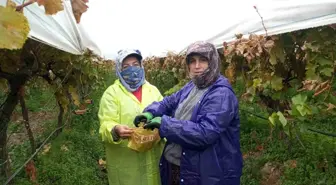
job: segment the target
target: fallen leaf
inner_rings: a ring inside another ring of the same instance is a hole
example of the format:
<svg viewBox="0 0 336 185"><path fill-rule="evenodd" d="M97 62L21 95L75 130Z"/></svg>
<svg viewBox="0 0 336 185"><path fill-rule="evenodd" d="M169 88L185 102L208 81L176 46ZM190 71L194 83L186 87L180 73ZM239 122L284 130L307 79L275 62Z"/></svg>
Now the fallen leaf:
<svg viewBox="0 0 336 185"><path fill-rule="evenodd" d="M290 163L289 163L291 168L296 168L297 166L297 161L295 160L291 160Z"/></svg>
<svg viewBox="0 0 336 185"><path fill-rule="evenodd" d="M49 143L43 147L42 155L43 154L44 155L48 153L51 148L51 144Z"/></svg>
<svg viewBox="0 0 336 185"><path fill-rule="evenodd" d="M88 7L86 4L87 2L88 4L88 0L73 0L71 1L72 9L73 13L75 17L77 23L80 23L81 15L87 11Z"/></svg>
<svg viewBox="0 0 336 185"><path fill-rule="evenodd" d="M329 103L328 106L327 111L334 110L332 109L336 108L336 106L333 104Z"/></svg>
<svg viewBox="0 0 336 185"><path fill-rule="evenodd" d="M263 151L264 149L262 145L258 145L257 147L256 145L256 149L259 151Z"/></svg>
<svg viewBox="0 0 336 185"><path fill-rule="evenodd" d="M90 134L91 136L95 135L95 130L93 129L90 130Z"/></svg>
<svg viewBox="0 0 336 185"><path fill-rule="evenodd" d="M29 177L30 181L35 182L36 182L36 168L33 160L30 160L25 167L25 171L26 173Z"/></svg>
<svg viewBox="0 0 336 185"><path fill-rule="evenodd" d="M61 147L61 151L68 151L70 150L66 147L68 146L63 145Z"/></svg>
<svg viewBox="0 0 336 185"><path fill-rule="evenodd" d="M98 163L100 164L98 165L106 165L106 161L102 160L104 159L99 159Z"/></svg>
<svg viewBox="0 0 336 185"><path fill-rule="evenodd" d="M99 159L98 162L99 166L102 170L106 169L106 161L102 160L104 159Z"/></svg>

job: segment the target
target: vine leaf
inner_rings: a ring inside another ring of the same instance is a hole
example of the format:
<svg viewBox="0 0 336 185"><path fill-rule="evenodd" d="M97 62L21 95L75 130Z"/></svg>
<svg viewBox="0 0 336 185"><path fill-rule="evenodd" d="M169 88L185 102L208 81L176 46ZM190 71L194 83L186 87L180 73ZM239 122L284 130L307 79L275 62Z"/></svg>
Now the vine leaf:
<svg viewBox="0 0 336 185"><path fill-rule="evenodd" d="M278 124L280 124L285 128L287 125L287 120L283 114L283 113L279 111L275 113L274 111L271 115L272 116L268 116L270 117L268 118L272 125L275 126Z"/></svg>
<svg viewBox="0 0 336 185"><path fill-rule="evenodd" d="M307 96L305 95L299 94L293 97L292 98L292 104L293 102L292 108L292 112L291 110L292 115L296 115L301 116L311 115L312 113L312 109L305 103L307 100Z"/></svg>
<svg viewBox="0 0 336 185"><path fill-rule="evenodd" d="M276 45L271 49L269 62L273 65L276 65L278 60L282 63L285 61L285 55L282 48L279 44L281 43L277 42L277 45Z"/></svg>
<svg viewBox="0 0 336 185"><path fill-rule="evenodd" d="M325 68L323 69L319 72L328 77L331 77L334 71L334 69L332 68Z"/></svg>
<svg viewBox="0 0 336 185"><path fill-rule="evenodd" d="M282 89L283 88L282 79L282 78L277 76L273 76L271 81L271 85L274 90L278 91Z"/></svg>
<svg viewBox="0 0 336 185"><path fill-rule="evenodd" d="M60 11L64 10L63 3L62 5L62 0L36 0L36 2L37 2L39 6L44 6L45 9L45 13L48 15L53 15L59 12Z"/></svg>
<svg viewBox="0 0 336 185"><path fill-rule="evenodd" d="M85 4L89 1L87 0L73 0L71 1L72 9L73 13L75 17L77 23L80 23L80 21L82 14L86 12L88 8L89 7Z"/></svg>
<svg viewBox="0 0 336 185"><path fill-rule="evenodd" d="M0 89L5 92L7 92L9 89L7 82L7 80L3 79L0 78Z"/></svg>
<svg viewBox="0 0 336 185"><path fill-rule="evenodd" d="M332 66L333 65L333 61L330 60L323 57L320 57L320 56L316 58L317 63L322 66L326 66L327 65Z"/></svg>
<svg viewBox="0 0 336 185"><path fill-rule="evenodd" d="M307 96L305 95L299 94L297 95L293 97L292 96L292 101L294 105L301 105L305 104L306 100L307 100Z"/></svg>
<svg viewBox="0 0 336 185"><path fill-rule="evenodd" d="M315 72L317 67L317 66L311 63L308 63L306 67L306 71L307 69L306 74L307 80L317 80L318 78L318 77Z"/></svg>
<svg viewBox="0 0 336 185"><path fill-rule="evenodd" d="M277 113L279 120L283 127L285 127L287 124L287 120L283 114L281 113L283 112L278 111Z"/></svg>
<svg viewBox="0 0 336 185"><path fill-rule="evenodd" d="M69 88L69 92L71 95L73 102L76 106L80 106L80 100L79 96L77 92L77 89L74 87L70 85Z"/></svg>
<svg viewBox="0 0 336 185"><path fill-rule="evenodd" d="M70 103L68 98L66 98L66 97L62 91L61 90L57 90L59 91L55 92L55 95L56 99L58 102L62 107L65 113L66 112L68 111L68 106Z"/></svg>
<svg viewBox="0 0 336 185"><path fill-rule="evenodd" d="M22 14L18 12L17 12L11 7L6 7L0 6L0 48L11 49L18 49L22 48L28 36L30 29L27 18Z"/></svg>
<svg viewBox="0 0 336 185"><path fill-rule="evenodd" d="M7 0L7 4L6 7L9 7L13 9L14 10L16 10L16 4L11 0Z"/></svg>

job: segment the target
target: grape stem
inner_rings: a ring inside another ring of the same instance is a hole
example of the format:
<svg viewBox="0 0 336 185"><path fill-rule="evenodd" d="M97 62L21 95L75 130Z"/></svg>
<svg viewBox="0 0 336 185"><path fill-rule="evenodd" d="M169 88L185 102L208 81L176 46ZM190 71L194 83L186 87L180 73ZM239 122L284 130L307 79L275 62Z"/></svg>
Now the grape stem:
<svg viewBox="0 0 336 185"><path fill-rule="evenodd" d="M23 8L32 4L35 3L35 0L30 0L27 2L25 2L25 0L22 1L24 2L20 5L16 7L16 11L22 11Z"/></svg>
<svg viewBox="0 0 336 185"><path fill-rule="evenodd" d="M266 37L268 36L267 30L265 26L263 18L259 12L257 7L255 6L253 6L256 11L261 19L263 27L265 31Z"/></svg>

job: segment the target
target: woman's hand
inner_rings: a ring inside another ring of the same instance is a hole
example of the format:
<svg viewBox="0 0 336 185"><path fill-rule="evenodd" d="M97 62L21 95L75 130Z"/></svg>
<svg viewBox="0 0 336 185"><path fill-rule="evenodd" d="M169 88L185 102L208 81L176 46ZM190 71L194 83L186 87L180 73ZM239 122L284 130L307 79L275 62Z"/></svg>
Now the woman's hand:
<svg viewBox="0 0 336 185"><path fill-rule="evenodd" d="M115 127L115 131L118 135L120 137L124 139L130 137L133 132L133 129L128 127L129 126L123 125L116 125Z"/></svg>
<svg viewBox="0 0 336 185"><path fill-rule="evenodd" d="M150 129L152 130L156 128L159 129L161 124L161 117L156 117L154 118L148 122L146 124L145 122L144 129Z"/></svg>

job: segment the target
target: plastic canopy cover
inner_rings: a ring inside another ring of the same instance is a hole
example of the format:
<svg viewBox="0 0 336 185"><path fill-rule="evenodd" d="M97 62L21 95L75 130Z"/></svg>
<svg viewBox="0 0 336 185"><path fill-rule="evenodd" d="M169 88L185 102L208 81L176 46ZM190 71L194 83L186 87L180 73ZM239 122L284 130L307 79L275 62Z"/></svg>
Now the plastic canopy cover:
<svg viewBox="0 0 336 185"><path fill-rule="evenodd" d="M169 51L176 52L183 52L190 43L199 40L207 40L215 44L219 49L224 41L228 42L235 39L235 34L242 33L245 37L252 33L259 34L265 34L265 30L262 24L262 20L254 8L257 7L269 35L279 34L303 29L336 23L336 0L237 0L233 1L213 0L206 1L202 0L187 1L173 0L166 1L148 0L125 0L121 1L101 0L89 0L89 10L82 15L81 23L77 24L72 13L70 0L63 0L65 10L52 16L44 15L44 8L39 6L35 3L25 8L24 13L28 18L31 28L29 37L71 53L80 54L87 48L106 58L114 59L118 50L125 48L135 48L140 50L145 57L153 56L165 56ZM6 4L6 0L0 0L0 5ZM23 2L20 0L12 0L18 4Z"/></svg>

